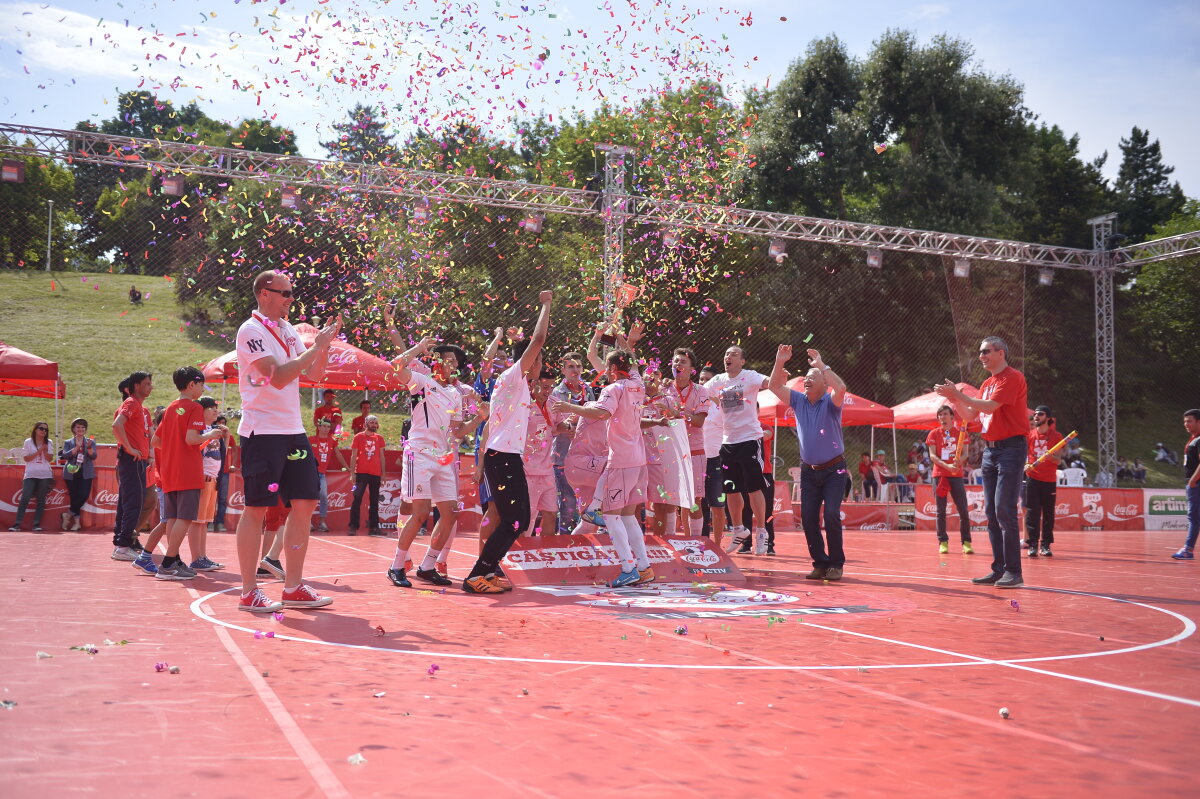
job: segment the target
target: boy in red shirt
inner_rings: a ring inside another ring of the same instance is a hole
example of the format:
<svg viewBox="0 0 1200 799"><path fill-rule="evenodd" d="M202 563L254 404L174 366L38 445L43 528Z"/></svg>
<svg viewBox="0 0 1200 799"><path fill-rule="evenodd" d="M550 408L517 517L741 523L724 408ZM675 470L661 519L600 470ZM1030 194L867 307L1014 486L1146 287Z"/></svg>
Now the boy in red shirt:
<svg viewBox="0 0 1200 799"><path fill-rule="evenodd" d="M336 394L332 389L326 389L323 393L323 404L314 411L314 426L318 427L323 419L328 420L335 435L342 427L342 414L340 408L335 402Z"/></svg>
<svg viewBox="0 0 1200 799"><path fill-rule="evenodd" d="M1025 468L1026 543L1029 557L1051 557L1055 516L1057 480L1057 469L1062 457L1060 453L1053 454L1036 466L1032 465L1064 437L1055 428L1055 421L1049 406L1040 404L1035 410L1033 421L1034 426L1029 432L1028 464Z"/></svg>
<svg viewBox="0 0 1200 799"><path fill-rule="evenodd" d="M331 462L336 462L339 469L350 470L349 466L337 445L337 440L331 436L334 423L330 417L323 417L316 420L316 435L308 438L317 462L320 485L318 503L319 522L313 529L318 532L328 532L327 520L328 502L327 472ZM338 417L340 424L340 413Z"/></svg>
<svg viewBox="0 0 1200 799"><path fill-rule="evenodd" d="M365 430L355 435L352 442L351 466L355 476L355 485L353 491L349 530L350 535L356 534L360 518L360 502L365 491L369 490L369 535L380 535L379 522L379 499L381 483L385 472L384 455L385 439L378 433L379 421L374 415L367 415L364 424Z"/></svg>
<svg viewBox="0 0 1200 799"><path fill-rule="evenodd" d="M926 443L933 468L937 514L937 537L939 541L939 553L944 554L949 552L948 535L946 521L947 497L952 498L959 517L961 546L964 554L973 554L969 514L962 467L966 456L966 446L958 452L958 440L962 430L954 423L954 411L950 405L942 405L936 413L939 426L928 434Z"/></svg>
<svg viewBox="0 0 1200 799"><path fill-rule="evenodd" d="M222 426L215 426L206 432L203 408L196 400L203 394L205 386L204 374L193 365L176 369L171 378L181 395L166 408L163 419L154 436L152 446L161 448L162 460L157 466L165 496L164 521L168 522L167 533L167 552L157 569L156 578L166 580L187 580L197 574L184 564L177 555L192 523L198 518L200 496L204 483L201 446L209 441L221 438L226 431ZM194 560L204 553L193 552Z"/></svg>

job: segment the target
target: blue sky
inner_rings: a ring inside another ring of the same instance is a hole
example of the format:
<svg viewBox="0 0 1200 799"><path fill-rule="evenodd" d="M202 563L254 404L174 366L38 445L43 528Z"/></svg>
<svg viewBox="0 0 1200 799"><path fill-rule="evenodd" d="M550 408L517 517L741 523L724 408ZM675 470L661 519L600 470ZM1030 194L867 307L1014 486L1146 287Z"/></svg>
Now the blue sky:
<svg viewBox="0 0 1200 799"><path fill-rule="evenodd" d="M1041 118L1081 137L1081 151L1088 159L1108 150L1107 176L1112 177L1119 162L1118 141L1134 125L1149 129L1187 193L1200 196L1200 155L1188 142L1200 125L1200 47L1200 2L1052 2L790 2L731 0L727 3L673 0L561 2L518 0L258 0L29 2L0 0L0 15L8 21L0 34L0 121L60 128L113 115L116 95L143 82L179 104L196 100L209 115L225 120L266 115L295 128L303 154L324 157L318 144L356 101L388 107L397 128L465 111L501 129L514 118L540 108L558 115L574 107L592 109L602 96L620 104L632 103L663 83L707 72L733 88L776 82L812 39L834 33L858 56L888 27L914 30L923 40L943 32L970 41L984 70L1009 74L1025 86L1027 106ZM367 74L366 87L356 88L333 81L332 75ZM429 64L411 94L409 78Z"/></svg>

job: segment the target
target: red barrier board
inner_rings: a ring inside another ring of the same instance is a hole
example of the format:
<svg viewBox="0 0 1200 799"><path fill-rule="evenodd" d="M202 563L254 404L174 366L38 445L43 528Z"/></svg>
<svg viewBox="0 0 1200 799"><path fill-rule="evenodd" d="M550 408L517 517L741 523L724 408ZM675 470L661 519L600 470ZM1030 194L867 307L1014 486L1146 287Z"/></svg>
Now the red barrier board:
<svg viewBox="0 0 1200 799"><path fill-rule="evenodd" d="M518 538L503 562L504 574L515 585L586 585L605 584L619 574L618 559L609 537L603 534L591 535L539 536ZM744 577L735 563L708 538L646 536L647 554L658 581L666 582L729 581L744 581Z"/></svg>
<svg viewBox="0 0 1200 799"><path fill-rule="evenodd" d="M843 502L839 511L844 530L883 530L896 529L898 525L898 507L880 502ZM793 507L792 517L795 522L795 529L802 529L801 505L797 502ZM823 512L820 525L824 527Z"/></svg>
<svg viewBox="0 0 1200 799"><path fill-rule="evenodd" d="M1146 529L1145 510L1145 491L1140 489L1101 488L1058 486L1054 528L1065 531L1107 530L1112 531ZM921 484L916 487L916 500L915 525L917 530L936 530L936 498L932 485ZM966 487L971 529L986 529L987 523L982 486L970 485ZM947 507L947 529L957 529L958 516L952 500Z"/></svg>

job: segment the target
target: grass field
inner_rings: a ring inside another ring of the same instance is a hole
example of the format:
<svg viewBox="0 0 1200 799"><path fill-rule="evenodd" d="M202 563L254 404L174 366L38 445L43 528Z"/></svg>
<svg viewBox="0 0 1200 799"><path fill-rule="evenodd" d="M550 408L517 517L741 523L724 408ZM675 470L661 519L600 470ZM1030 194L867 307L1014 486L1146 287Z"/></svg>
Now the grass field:
<svg viewBox="0 0 1200 799"><path fill-rule="evenodd" d="M48 273L37 271L1 271L0 276L0 341L57 362L68 389L63 405L64 427L76 416L87 418L98 441L111 442L110 422L118 400L117 383L135 369L153 372L156 386L149 404L164 405L177 396L169 376L179 365L202 364L232 348L233 329L195 329L180 321L172 283L166 279L97 273ZM1183 435L1180 419L1184 404L1146 398L1139 405L1137 414L1118 414L1119 455L1141 456L1148 470L1147 487L1175 487L1182 481L1180 468L1152 462L1155 442L1162 441L1179 452ZM28 435L34 420L53 420L53 403L46 400L7 397L0 399L0 447L18 446ZM404 415L387 407L395 405L391 397L373 396L383 433L389 443L398 441ZM778 454L788 466L796 464L797 448L793 430L781 428ZM846 428L846 446L852 454L868 449L870 428ZM339 401L347 418L356 415L362 392L339 392ZM897 438L901 460L919 431L899 431ZM1085 440L1083 451L1089 474L1095 473L1096 455L1094 442ZM148 297L140 307L131 306L127 297L132 282ZM875 446L891 452L891 431L877 430ZM236 384L223 388L227 406L240 406ZM220 399L222 386L209 388ZM307 406L312 399L306 390L302 397ZM310 414L305 414L306 424L312 429ZM780 468L780 476L786 478L786 466Z"/></svg>

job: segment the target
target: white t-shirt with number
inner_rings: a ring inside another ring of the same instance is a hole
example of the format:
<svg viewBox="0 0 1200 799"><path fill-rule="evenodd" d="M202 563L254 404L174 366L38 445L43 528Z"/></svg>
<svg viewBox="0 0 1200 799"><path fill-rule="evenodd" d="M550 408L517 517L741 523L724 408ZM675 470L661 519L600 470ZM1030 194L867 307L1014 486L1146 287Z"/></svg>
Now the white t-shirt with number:
<svg viewBox="0 0 1200 799"><path fill-rule="evenodd" d="M518 361L501 373L494 386L491 397L491 413L488 425L489 433L485 448L501 452L519 454L524 454L529 416L532 402L529 388Z"/></svg>
<svg viewBox="0 0 1200 799"><path fill-rule="evenodd" d="M285 320L275 323L253 311L251 318L242 324L238 331L236 343L236 357L239 368L239 387L242 403L242 414L237 433L242 436L270 434L287 435L305 433L301 412L299 378L295 379L281 389L274 388L265 376L254 366L256 362L268 356L273 357L277 365L281 365L299 356L307 349L293 327Z"/></svg>
<svg viewBox="0 0 1200 799"><path fill-rule="evenodd" d="M731 379L726 372L715 376L705 384L713 405L721 411L723 424L723 444L732 444L761 439L764 435L758 417L758 395L768 377L752 370L744 369Z"/></svg>
<svg viewBox="0 0 1200 799"><path fill-rule="evenodd" d="M409 434L405 447L409 451L441 456L451 451L452 426L463 420L463 409L462 394L453 386L442 386L433 378L419 372L410 370L409 389L412 400L412 413Z"/></svg>

